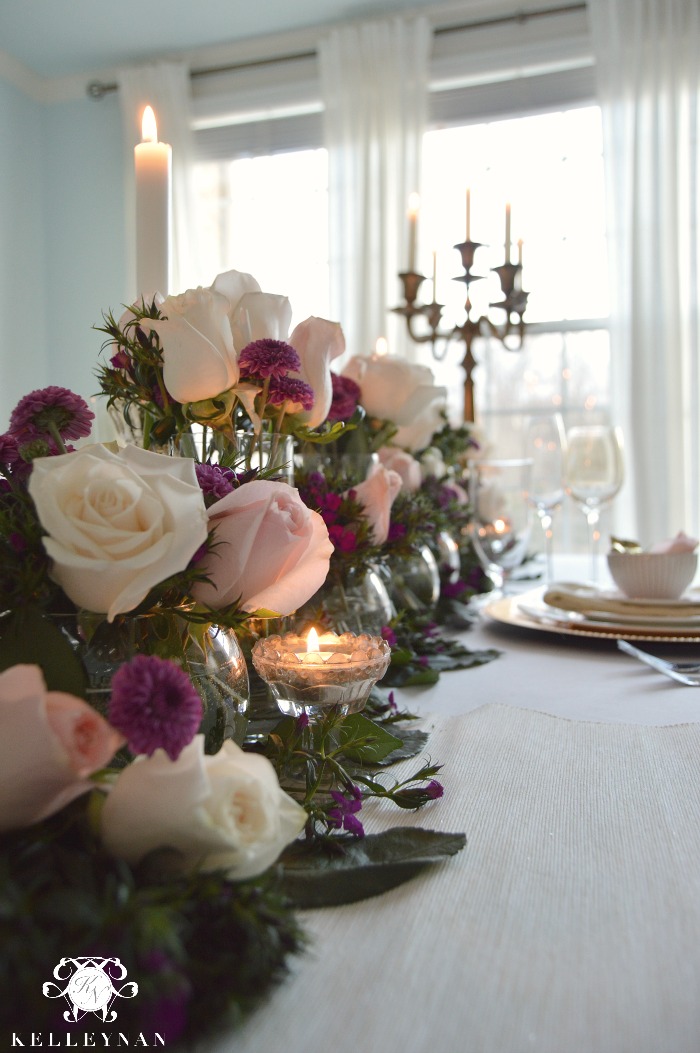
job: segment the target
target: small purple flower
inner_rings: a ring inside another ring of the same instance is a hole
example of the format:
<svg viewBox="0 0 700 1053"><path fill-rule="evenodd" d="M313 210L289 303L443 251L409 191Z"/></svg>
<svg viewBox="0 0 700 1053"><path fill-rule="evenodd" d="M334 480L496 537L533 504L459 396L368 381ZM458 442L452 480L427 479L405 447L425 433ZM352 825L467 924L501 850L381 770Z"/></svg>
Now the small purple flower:
<svg viewBox="0 0 700 1053"><path fill-rule="evenodd" d="M305 730L310 725L310 719L306 710L303 710L296 719L295 726L296 733L299 734Z"/></svg>
<svg viewBox="0 0 700 1053"><path fill-rule="evenodd" d="M301 362L297 351L289 344L280 340L268 338L263 338L250 343L243 348L239 356L239 367L242 376L253 377L262 379L269 378L284 378L291 372L298 372L301 368Z"/></svg>
<svg viewBox="0 0 700 1053"><path fill-rule="evenodd" d="M398 541L406 537L407 532L407 528L406 524L394 521L391 521L389 528L387 540L390 542Z"/></svg>
<svg viewBox="0 0 700 1053"><path fill-rule="evenodd" d="M334 547L340 551L345 553L354 551L357 547L357 537L354 531L348 527L344 527L336 524L330 524L328 528L329 537Z"/></svg>
<svg viewBox="0 0 700 1053"><path fill-rule="evenodd" d="M17 532L11 532L8 537L8 540L11 547L16 554L21 554L28 549L28 542L22 535Z"/></svg>
<svg viewBox="0 0 700 1053"><path fill-rule="evenodd" d="M312 410L315 399L313 388L305 381L292 377L286 376L278 378L274 377L271 379L268 396L268 400L272 405L281 406L287 402L292 403L303 410ZM290 412L298 412L297 409Z"/></svg>
<svg viewBox="0 0 700 1053"><path fill-rule="evenodd" d="M94 415L82 398L68 389L57 386L51 386L36 390L23 397L12 412L10 420L10 429L22 441L58 434L62 440L70 439L75 440L89 436Z"/></svg>
<svg viewBox="0 0 700 1053"><path fill-rule="evenodd" d="M390 691L387 699L388 705L390 712L394 713L398 713L398 706L395 700L394 693L393 691ZM384 635L384 630L382 630L382 635ZM395 636L394 639L395 642Z"/></svg>
<svg viewBox="0 0 700 1053"><path fill-rule="evenodd" d="M202 702L189 677L175 662L152 655L138 655L119 668L112 679L108 716L109 722L127 738L129 748L133 753L151 755L157 748L163 748L173 762L198 731L202 717Z"/></svg>
<svg viewBox="0 0 700 1053"><path fill-rule="evenodd" d="M327 419L332 422L337 421L346 421L351 418L358 406L361 396L361 390L358 384L350 378L331 373L332 391L332 400Z"/></svg>
<svg viewBox="0 0 700 1053"><path fill-rule="evenodd" d="M205 498L211 498L218 501L235 489L235 473L229 468L217 465L203 463L195 465L197 480Z"/></svg>
<svg viewBox="0 0 700 1053"><path fill-rule="evenodd" d="M433 779L428 784L424 789L424 791L430 799L435 799L441 798L444 794L444 787L440 783Z"/></svg>
<svg viewBox="0 0 700 1053"><path fill-rule="evenodd" d="M364 836L364 828L360 820L356 818L356 813L362 809L362 792L359 787L352 785L347 793L339 791L331 791L331 795L337 806L329 810L328 817L331 827L341 829L358 837Z"/></svg>
<svg viewBox="0 0 700 1053"><path fill-rule="evenodd" d="M127 353L124 348L120 348L110 359L110 363L114 369L120 370L129 371L132 364L130 356Z"/></svg>
<svg viewBox="0 0 700 1053"><path fill-rule="evenodd" d="M397 642L396 634L390 626L383 626L380 631L382 637L390 647L395 647ZM390 695L390 701L393 700L393 691Z"/></svg>
<svg viewBox="0 0 700 1053"><path fill-rule="evenodd" d="M466 583L463 580L459 579L454 582L444 582L441 587L442 595L448 599L457 599L463 594L468 587Z"/></svg>

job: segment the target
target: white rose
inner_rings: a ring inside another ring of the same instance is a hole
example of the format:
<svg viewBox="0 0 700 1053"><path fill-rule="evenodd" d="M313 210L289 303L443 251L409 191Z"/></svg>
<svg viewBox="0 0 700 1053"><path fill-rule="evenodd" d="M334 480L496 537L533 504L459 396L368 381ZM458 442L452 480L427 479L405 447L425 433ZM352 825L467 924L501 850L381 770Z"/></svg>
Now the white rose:
<svg viewBox="0 0 700 1053"><path fill-rule="evenodd" d="M343 374L356 382L361 388L361 404L369 416L391 421L399 427L392 441L397 445L412 451L420 450L428 445L434 433L442 427L447 394L446 388L435 385L432 371L426 366L411 363L404 359L390 355L353 356L343 370Z"/></svg>
<svg viewBox="0 0 700 1053"><path fill-rule="evenodd" d="M401 488L404 492L413 493L420 489L423 479L423 474L421 468L422 460L420 464L413 456L402 449L392 446L384 446L377 451L380 462L384 467L397 473L401 478Z"/></svg>
<svg viewBox="0 0 700 1053"><path fill-rule="evenodd" d="M235 385L239 377L238 362L231 329L230 304L226 297L213 290L200 288L174 296L168 296L159 307L163 318L144 321L142 325L150 328L158 334L162 350L164 384L171 397L179 403L195 402L215 397Z"/></svg>
<svg viewBox="0 0 700 1053"><path fill-rule="evenodd" d="M114 453L96 444L68 454L34 460L28 488L47 536L42 541L53 563L51 575L77 606L98 613L106 613L110 621L119 614L133 610L156 584L183 570L207 536L207 513L191 459L170 458L131 446Z"/></svg>
<svg viewBox="0 0 700 1053"><path fill-rule="evenodd" d="M447 470L442 453L437 447L428 447L421 456L420 462L424 476L434 478L438 480L442 479L446 475Z"/></svg>
<svg viewBox="0 0 700 1053"><path fill-rule="evenodd" d="M225 869L233 879L247 879L263 872L276 860L284 847L298 836L306 821L306 811L280 788L273 765L260 755L245 752L229 740L216 755L204 755L203 736L197 735L173 763L161 748L149 758L141 756L121 772L108 796L102 811L102 838L109 852L134 864L157 848L172 848L181 853L183 868L208 870Z"/></svg>

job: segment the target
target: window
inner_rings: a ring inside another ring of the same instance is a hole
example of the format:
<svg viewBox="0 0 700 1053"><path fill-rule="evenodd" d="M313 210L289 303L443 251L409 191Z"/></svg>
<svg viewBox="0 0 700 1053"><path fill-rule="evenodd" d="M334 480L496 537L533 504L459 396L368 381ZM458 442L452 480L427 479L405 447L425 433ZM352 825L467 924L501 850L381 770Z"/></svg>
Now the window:
<svg viewBox="0 0 700 1053"><path fill-rule="evenodd" d="M200 251L208 273L215 275L229 269L247 271L256 278L265 292L277 292L289 296L293 312L292 327L311 315L330 317L327 202L328 187L326 150L316 149L272 154L229 161L205 161L195 167L199 215Z"/></svg>

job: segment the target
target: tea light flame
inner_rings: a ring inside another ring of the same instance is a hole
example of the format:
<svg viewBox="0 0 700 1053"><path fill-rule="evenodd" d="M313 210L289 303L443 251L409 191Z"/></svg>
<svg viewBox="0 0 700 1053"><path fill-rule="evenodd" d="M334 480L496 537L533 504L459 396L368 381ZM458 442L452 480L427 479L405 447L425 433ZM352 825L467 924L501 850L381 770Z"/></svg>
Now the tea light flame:
<svg viewBox="0 0 700 1053"><path fill-rule="evenodd" d="M307 653L315 652L319 652L319 639L318 634L315 628L311 627L307 636L306 645L306 649Z"/></svg>

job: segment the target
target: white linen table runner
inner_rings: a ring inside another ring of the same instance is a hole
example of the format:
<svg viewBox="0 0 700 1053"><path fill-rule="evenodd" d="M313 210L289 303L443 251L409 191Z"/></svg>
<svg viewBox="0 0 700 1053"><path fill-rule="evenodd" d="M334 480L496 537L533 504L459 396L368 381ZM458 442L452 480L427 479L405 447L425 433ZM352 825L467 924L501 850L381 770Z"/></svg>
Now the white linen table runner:
<svg viewBox="0 0 700 1053"><path fill-rule="evenodd" d="M528 1053L697 1053L700 1048L700 724L656 727L577 721L502 705L488 705L462 716L432 719L427 755L441 763L445 797L415 814L382 805L368 805L361 814L368 832L402 824L467 833L468 844L460 854L383 896L339 908L305 912L301 919L313 942L292 975L240 1032L222 1037L206 1049L242 1053L318 1053Z"/></svg>

